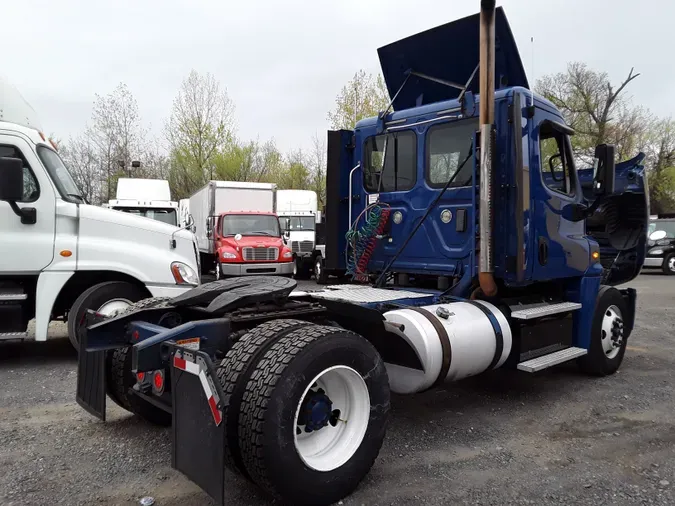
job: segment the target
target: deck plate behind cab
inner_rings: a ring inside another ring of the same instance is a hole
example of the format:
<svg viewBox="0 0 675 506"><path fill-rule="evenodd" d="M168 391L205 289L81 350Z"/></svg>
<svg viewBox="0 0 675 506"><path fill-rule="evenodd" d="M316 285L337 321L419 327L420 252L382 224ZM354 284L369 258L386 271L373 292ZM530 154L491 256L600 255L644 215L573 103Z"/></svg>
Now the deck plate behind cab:
<svg viewBox="0 0 675 506"><path fill-rule="evenodd" d="M431 297L433 295L429 293L415 292L403 290L398 290L378 288L362 285L332 285L321 291L308 293L312 298L357 303L371 303L392 302L407 299L419 299Z"/></svg>

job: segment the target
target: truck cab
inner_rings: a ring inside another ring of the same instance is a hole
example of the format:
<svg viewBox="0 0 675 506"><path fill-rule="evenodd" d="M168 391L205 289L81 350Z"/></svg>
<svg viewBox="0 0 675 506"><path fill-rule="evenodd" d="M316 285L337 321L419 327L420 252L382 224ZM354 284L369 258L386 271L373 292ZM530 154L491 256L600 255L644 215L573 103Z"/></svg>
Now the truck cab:
<svg viewBox="0 0 675 506"><path fill-rule="evenodd" d="M169 184L167 180L132 178L119 178L117 184L116 199L110 200L108 204L109 208L138 216L152 219L175 226L179 226L179 218L178 213L179 207L178 202L171 200Z"/></svg>
<svg viewBox="0 0 675 506"><path fill-rule="evenodd" d="M216 221L214 237L216 256L216 278L219 279L224 276L267 275L293 275L293 254L287 244L287 235L283 233L277 215L269 212L228 212L220 215Z"/></svg>
<svg viewBox="0 0 675 506"><path fill-rule="evenodd" d="M503 288L516 289L554 279L571 284L593 273L611 285L623 283L636 277L644 260L646 209L643 156L617 164L611 192L599 198L593 187L597 169L577 168L569 139L574 133L553 103L531 91L512 35L501 7L497 9L495 22L496 32L494 114L492 141L495 151L489 185L480 180L480 139L478 82L474 77L479 59L478 45L470 45L454 53L450 61L437 57L434 47L462 47L462 40L478 40L478 18L465 18L382 47L378 51L394 111L359 121L353 131L329 131L327 235L327 270L359 275L359 265L347 236L363 225L375 205L388 215L382 236L363 263L371 277L383 274L396 283L430 285L467 297L475 288L480 250L490 249L493 276ZM490 245L479 232L481 190L488 185L490 200L484 207L490 227ZM583 214L596 200L599 205L593 213Z"/></svg>
<svg viewBox="0 0 675 506"><path fill-rule="evenodd" d="M199 284L196 248L191 233L174 226L91 205L85 201L54 146L44 135L35 112L16 89L4 80L0 83L0 242L0 339L24 339L29 320L35 319L35 340L46 341L49 322L57 318L68 320L70 340L76 345L80 322L87 309L103 312L119 309L146 297L178 295Z"/></svg>
<svg viewBox="0 0 675 506"><path fill-rule="evenodd" d="M316 192L309 190L277 190L277 212L283 229L288 235L295 265L293 275L297 278L309 278L310 271L315 268L315 261L318 254L316 236L316 225L322 220L318 209Z"/></svg>

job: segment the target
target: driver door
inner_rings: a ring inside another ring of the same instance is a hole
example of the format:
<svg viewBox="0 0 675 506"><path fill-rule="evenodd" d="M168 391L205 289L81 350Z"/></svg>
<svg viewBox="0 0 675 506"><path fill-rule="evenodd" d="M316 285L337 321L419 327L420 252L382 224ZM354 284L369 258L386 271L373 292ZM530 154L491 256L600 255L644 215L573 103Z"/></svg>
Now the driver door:
<svg viewBox="0 0 675 506"><path fill-rule="evenodd" d="M562 216L562 211L565 206L583 201L583 196L576 172L571 145L565 126L559 123L559 118L542 109L536 108L532 138L534 142L530 175L531 179L534 234L532 236L534 243L532 250L535 254L533 265L533 279L540 280L578 276L584 273L589 265L589 243L585 236L585 224L583 220L576 222L569 221Z"/></svg>
<svg viewBox="0 0 675 506"><path fill-rule="evenodd" d="M37 274L52 262L54 253L55 223L55 194L51 183L33 149L23 138L11 135L0 135L0 157L9 157L22 159L24 166L24 196L17 204L19 208L36 208L36 222L32 224L24 224L11 208L8 202L0 201L0 274Z"/></svg>

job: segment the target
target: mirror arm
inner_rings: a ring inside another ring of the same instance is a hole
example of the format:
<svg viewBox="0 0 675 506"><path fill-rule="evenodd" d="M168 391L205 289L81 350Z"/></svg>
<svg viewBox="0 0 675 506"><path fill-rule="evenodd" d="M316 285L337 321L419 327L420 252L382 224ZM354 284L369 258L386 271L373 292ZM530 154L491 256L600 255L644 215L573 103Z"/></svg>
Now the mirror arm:
<svg viewBox="0 0 675 506"><path fill-rule="evenodd" d="M15 214L21 218L21 223L24 224L31 225L36 223L36 208L32 207L21 208L17 205L15 201L7 201L10 207Z"/></svg>

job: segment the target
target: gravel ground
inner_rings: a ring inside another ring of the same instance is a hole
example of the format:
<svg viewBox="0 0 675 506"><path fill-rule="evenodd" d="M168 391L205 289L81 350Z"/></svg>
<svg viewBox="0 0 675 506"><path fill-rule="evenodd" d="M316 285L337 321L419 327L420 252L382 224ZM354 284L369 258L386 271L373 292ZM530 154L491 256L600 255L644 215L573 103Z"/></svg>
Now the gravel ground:
<svg viewBox="0 0 675 506"><path fill-rule="evenodd" d="M574 366L565 365L533 375L502 370L412 397L393 397L389 434L375 466L357 491L342 502L347 505L462 504L502 505L513 504L582 504L594 505L675 504L675 395L673 391L675 352L672 329L675 325L675 279L646 273L630 284L639 290L637 321L622 368L612 378L592 379L579 374ZM48 342L0 343L0 461L0 505L93 504L137 504L141 496L154 496L157 506L213 504L204 492L170 467L170 431L146 425L110 402L106 424L93 418L75 404L76 359L62 324L55 324ZM269 504L251 484L227 474L228 504Z"/></svg>

